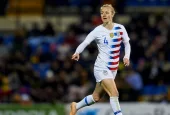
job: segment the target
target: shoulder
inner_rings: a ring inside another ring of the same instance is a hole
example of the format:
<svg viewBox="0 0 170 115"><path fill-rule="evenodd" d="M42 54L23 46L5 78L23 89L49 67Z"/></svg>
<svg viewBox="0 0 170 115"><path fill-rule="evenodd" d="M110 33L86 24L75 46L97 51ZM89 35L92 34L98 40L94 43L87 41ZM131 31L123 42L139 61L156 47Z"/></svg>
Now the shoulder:
<svg viewBox="0 0 170 115"><path fill-rule="evenodd" d="M103 30L103 26L102 25L98 25L100 26L95 27L93 31L96 32L102 31Z"/></svg>
<svg viewBox="0 0 170 115"><path fill-rule="evenodd" d="M96 27L89 33L89 35L96 36L102 31L103 31L103 29L102 25L100 25Z"/></svg>

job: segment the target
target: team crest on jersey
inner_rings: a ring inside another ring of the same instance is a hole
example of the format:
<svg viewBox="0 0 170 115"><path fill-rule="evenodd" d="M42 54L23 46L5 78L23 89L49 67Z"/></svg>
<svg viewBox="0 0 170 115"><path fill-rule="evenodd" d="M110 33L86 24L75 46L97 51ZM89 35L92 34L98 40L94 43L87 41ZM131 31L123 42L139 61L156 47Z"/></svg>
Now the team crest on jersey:
<svg viewBox="0 0 170 115"><path fill-rule="evenodd" d="M106 75L109 73L105 70L103 70L103 74Z"/></svg>
<svg viewBox="0 0 170 115"><path fill-rule="evenodd" d="M110 33L110 37L113 38L114 36L114 34L112 33Z"/></svg>

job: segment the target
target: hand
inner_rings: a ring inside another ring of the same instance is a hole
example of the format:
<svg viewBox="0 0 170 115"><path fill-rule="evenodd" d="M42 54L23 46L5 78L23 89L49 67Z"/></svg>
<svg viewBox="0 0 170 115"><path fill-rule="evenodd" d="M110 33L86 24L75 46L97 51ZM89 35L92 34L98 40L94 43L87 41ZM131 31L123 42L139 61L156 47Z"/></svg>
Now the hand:
<svg viewBox="0 0 170 115"><path fill-rule="evenodd" d="M125 66L129 66L130 64L130 62L128 58L123 58L123 61Z"/></svg>
<svg viewBox="0 0 170 115"><path fill-rule="evenodd" d="M78 61L79 59L79 55L80 54L76 53L72 55L72 59Z"/></svg>

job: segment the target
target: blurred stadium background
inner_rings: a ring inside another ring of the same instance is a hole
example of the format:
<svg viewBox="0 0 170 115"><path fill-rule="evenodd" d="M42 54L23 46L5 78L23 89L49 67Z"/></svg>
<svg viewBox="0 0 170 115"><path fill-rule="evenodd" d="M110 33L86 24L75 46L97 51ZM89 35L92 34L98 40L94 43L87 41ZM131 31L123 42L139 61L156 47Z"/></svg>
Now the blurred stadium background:
<svg viewBox="0 0 170 115"><path fill-rule="evenodd" d="M119 99L121 103L125 115L166 115L170 114L169 108L170 96L170 0L89 0L0 0L0 86L0 115L65 115L69 107L67 105L72 101L78 101L93 91L95 84L95 80L93 76L93 66L97 53L96 44L92 43L81 55L80 61L75 62L70 59L76 48L84 39L88 33L98 25L101 24L99 8L102 4L111 3L115 8L117 12L113 20L118 23L124 24L131 39L130 41L132 50L131 57L131 66L126 69L121 61L116 79L116 82L120 95ZM109 103L105 104L109 99L106 95L99 104L83 111L79 112L78 115L106 115L112 115L109 108ZM121 57L122 59L124 53L122 47Z"/></svg>

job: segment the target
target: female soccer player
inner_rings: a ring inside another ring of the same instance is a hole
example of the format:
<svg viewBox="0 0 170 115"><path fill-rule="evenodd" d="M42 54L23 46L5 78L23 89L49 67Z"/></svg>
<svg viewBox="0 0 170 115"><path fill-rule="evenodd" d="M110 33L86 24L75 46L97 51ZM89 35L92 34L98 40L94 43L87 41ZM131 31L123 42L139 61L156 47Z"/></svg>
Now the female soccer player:
<svg viewBox="0 0 170 115"><path fill-rule="evenodd" d="M96 79L96 86L94 91L92 95L87 96L79 102L78 103L74 102L71 103L70 109L70 115L75 115L78 110L83 107L88 106L94 103L99 101L99 100L102 96L102 94L106 92L109 95L110 99L110 103L112 108L115 115L122 115L122 114L118 99L118 91L114 80L117 73L117 68L118 70L121 42L123 42L125 47L125 55L123 59L123 61L125 66L129 66L130 61L129 63L130 52L131 48L130 47L128 34L127 34L126 30L123 25L117 23L113 23L112 17L113 19L115 12L115 11L111 4L106 4L102 6L101 7L100 11L101 15L101 18L103 22L104 23L98 26L94 29L94 30L90 32L86 38L78 47L75 52L72 56L72 59L78 61L80 56L79 55L84 49L87 45L88 45L94 40L96 41L99 52L99 53L95 62L94 67L94 75Z"/></svg>

